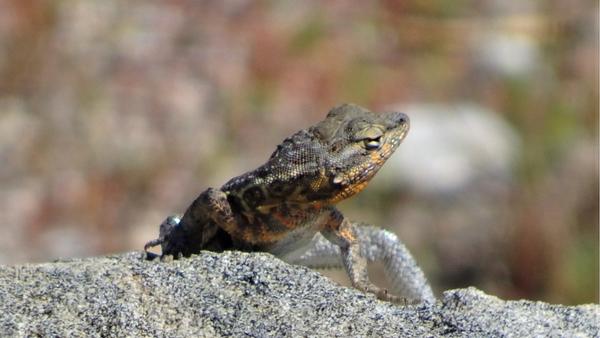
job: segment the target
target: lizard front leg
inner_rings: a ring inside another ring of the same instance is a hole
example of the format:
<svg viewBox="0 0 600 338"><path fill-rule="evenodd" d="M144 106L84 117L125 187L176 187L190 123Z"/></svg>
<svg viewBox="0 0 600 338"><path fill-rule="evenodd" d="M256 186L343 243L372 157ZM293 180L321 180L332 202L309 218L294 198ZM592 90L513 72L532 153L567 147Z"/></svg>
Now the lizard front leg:
<svg viewBox="0 0 600 338"><path fill-rule="evenodd" d="M376 227L358 223L354 227L356 235L361 246L361 255L369 261L381 261L384 267L384 271L395 292L413 302L424 303L435 303L435 297L427 278L403 243L392 232ZM329 241L318 233L303 254L287 260L291 263L298 264L314 268L334 268L343 267L339 247Z"/></svg>
<svg viewBox="0 0 600 338"><path fill-rule="evenodd" d="M367 265L367 259L361 254L360 243L359 239L356 234L356 230L353 224L344 218L342 214L337 209L333 208L326 223L325 227L321 232L328 240L339 247L343 265L353 286L361 291L375 294L378 299L395 302L399 302L402 298L390 294L384 289L378 287L371 283L368 278Z"/></svg>
<svg viewBox="0 0 600 338"><path fill-rule="evenodd" d="M152 246L161 245L162 256L171 255L176 256L189 256L203 249L208 249L216 251L221 251L231 246L231 238L222 230L235 229L237 224L225 193L213 188L209 188L198 196L186 211L181 219L175 216L170 216L161 224L159 238L146 243L144 247L146 251Z"/></svg>

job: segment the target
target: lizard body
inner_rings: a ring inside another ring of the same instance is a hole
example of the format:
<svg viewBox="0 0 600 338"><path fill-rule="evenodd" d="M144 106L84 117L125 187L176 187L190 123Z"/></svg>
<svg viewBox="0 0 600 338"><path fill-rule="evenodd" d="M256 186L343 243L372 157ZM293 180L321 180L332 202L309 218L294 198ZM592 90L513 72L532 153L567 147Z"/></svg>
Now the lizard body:
<svg viewBox="0 0 600 338"><path fill-rule="evenodd" d="M434 301L433 294L424 276L408 252L393 234L380 229L365 227L371 231L357 230L356 225L349 221L335 208L335 204L361 191L400 144L409 130L409 119L405 114L396 112L376 114L356 105L346 104L332 109L324 120L287 138L277 148L266 163L254 170L232 179L218 189L210 188L201 193L181 218L169 217L161 225L159 238L146 244L145 249L160 243L163 255L188 256L201 250L220 251L230 249L269 252L288 261L317 266L326 265L344 265L353 286L365 292L373 293L382 299L395 300L399 298L372 284L367 277L367 260L380 260L392 262L391 279L407 270L416 270L409 276L403 277L396 288L413 300L422 301ZM401 264L387 256L402 255ZM415 277L419 286L406 288ZM376 243L377 249L369 251L369 245L360 243ZM320 258L329 259L327 264L317 263ZM376 238L391 238L388 234L395 237L391 242Z"/></svg>

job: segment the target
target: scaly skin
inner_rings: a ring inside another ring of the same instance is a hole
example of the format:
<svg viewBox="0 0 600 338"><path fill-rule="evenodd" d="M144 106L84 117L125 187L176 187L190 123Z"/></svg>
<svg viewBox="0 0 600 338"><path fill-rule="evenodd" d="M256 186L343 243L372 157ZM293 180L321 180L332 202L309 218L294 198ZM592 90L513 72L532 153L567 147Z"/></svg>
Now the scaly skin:
<svg viewBox="0 0 600 338"><path fill-rule="evenodd" d="M249 251L265 251L290 260L298 256L318 233L337 246L352 285L365 292L373 293L380 299L398 301L398 297L391 295L369 282L367 274L367 259L361 255L360 244L354 224L350 222L335 208L335 204L361 191L404 139L409 129L409 121L406 115L396 112L375 114L355 105L345 104L332 109L324 120L309 128L301 130L283 141L265 164L254 170L232 179L219 189L210 188L201 193L187 210L181 219L170 217L162 224L159 238L146 244L145 249L161 244L163 255L188 256L201 250L220 251L230 249Z"/></svg>

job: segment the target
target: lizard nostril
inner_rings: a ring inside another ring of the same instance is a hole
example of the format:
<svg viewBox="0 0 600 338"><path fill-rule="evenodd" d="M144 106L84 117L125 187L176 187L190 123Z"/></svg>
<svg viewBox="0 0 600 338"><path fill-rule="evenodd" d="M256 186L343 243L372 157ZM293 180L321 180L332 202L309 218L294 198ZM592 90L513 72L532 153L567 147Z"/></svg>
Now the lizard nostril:
<svg viewBox="0 0 600 338"><path fill-rule="evenodd" d="M407 115L403 113L396 113L395 119L398 124L408 124L410 120L409 119Z"/></svg>

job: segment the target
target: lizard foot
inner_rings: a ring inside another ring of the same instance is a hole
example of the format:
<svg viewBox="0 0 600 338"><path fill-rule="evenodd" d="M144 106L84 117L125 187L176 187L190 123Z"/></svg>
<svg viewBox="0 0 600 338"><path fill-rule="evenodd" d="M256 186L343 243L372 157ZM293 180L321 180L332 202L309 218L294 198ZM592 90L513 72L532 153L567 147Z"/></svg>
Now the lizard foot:
<svg viewBox="0 0 600 338"><path fill-rule="evenodd" d="M180 218L176 216L169 216L161 223L159 233L159 237L146 243L144 246L144 250L146 253L148 259L152 259L156 256L147 250L156 246L161 245L162 252L163 256L169 253L178 251L172 245L177 241L173 241L175 230L180 221Z"/></svg>
<svg viewBox="0 0 600 338"><path fill-rule="evenodd" d="M379 288L379 289L375 294L379 300L388 301L388 302L397 303L403 303L406 305L407 300L403 297L397 296L389 293L387 289Z"/></svg>
<svg viewBox="0 0 600 338"><path fill-rule="evenodd" d="M394 303L406 303L406 298L394 295L389 293L387 289L378 287L370 283L368 284L370 285L354 286L358 289L366 293L374 294L379 300L386 301Z"/></svg>

